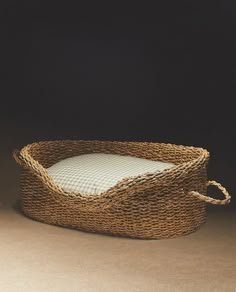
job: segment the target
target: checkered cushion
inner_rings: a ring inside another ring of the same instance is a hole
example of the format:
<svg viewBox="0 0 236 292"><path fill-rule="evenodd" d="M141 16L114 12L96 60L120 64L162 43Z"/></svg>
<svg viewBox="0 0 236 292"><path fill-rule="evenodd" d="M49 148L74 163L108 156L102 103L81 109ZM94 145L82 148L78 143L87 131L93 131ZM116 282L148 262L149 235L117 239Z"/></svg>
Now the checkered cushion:
<svg viewBox="0 0 236 292"><path fill-rule="evenodd" d="M163 170L175 166L171 163L167 163L128 156L124 156L112 154L96 153L86 154L65 159L48 168L48 173L56 183L62 187L65 191L79 193L89 195L96 195L106 191L124 178L131 177L150 172L162 171Z"/></svg>

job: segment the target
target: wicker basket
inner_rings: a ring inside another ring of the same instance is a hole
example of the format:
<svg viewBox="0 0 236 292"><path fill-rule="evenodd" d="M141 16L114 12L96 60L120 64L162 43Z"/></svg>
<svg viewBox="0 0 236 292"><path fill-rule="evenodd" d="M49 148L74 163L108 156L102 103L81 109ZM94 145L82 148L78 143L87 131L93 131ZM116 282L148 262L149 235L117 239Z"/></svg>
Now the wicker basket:
<svg viewBox="0 0 236 292"><path fill-rule="evenodd" d="M207 181L207 166L209 158L209 153L201 148L174 145L170 144L145 142L124 142L68 140L64 141L50 141L35 143L26 146L20 151L14 151L14 158L22 166L21 183L21 205L24 213L28 216L42 222L89 231L137 238L156 239L175 237L193 232L201 226L206 220L206 203L224 205L230 203L230 197L228 193L220 184L213 181ZM86 153L110 153L137 157L174 163L176 166L161 172L150 173L138 176L132 179L125 179L101 195L84 195L77 193L67 193L49 177L46 169L60 160ZM206 194L208 185L214 185L220 189L225 196L225 200L219 200L208 197Z"/></svg>

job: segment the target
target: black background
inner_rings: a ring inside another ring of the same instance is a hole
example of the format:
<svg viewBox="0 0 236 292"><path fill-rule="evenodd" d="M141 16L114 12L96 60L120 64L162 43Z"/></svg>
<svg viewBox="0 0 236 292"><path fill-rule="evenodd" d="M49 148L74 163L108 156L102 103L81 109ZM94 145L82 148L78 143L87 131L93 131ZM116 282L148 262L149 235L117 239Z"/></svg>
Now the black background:
<svg viewBox="0 0 236 292"><path fill-rule="evenodd" d="M236 147L235 114L235 47L236 9L234 1L204 2L175 1L160 3L156 2L154 6L134 2L131 7L112 2L103 6L101 2L82 4L78 0L75 5L70 2L10 1L3 4L2 31L2 93L0 113L3 142L1 147L6 146L9 152L28 143L41 140L64 139L90 139L168 142L179 144L206 147L210 152L209 177L219 180L228 188L232 195L236 190L235 183ZM214 197L221 195L214 192Z"/></svg>

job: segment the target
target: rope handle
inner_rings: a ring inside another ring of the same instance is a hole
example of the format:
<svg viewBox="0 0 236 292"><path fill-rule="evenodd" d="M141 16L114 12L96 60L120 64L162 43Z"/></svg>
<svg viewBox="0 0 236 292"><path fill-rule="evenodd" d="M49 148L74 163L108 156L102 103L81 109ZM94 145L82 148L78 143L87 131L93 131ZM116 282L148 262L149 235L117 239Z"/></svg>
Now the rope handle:
<svg viewBox="0 0 236 292"><path fill-rule="evenodd" d="M42 178L43 178L47 175L46 171L42 165L38 163L39 162L35 160L25 151L20 151L16 149L16 150L13 151L13 156L16 162L23 167L25 167L34 171L34 174Z"/></svg>
<svg viewBox="0 0 236 292"><path fill-rule="evenodd" d="M231 197L226 189L219 183L215 181L208 181L207 184L207 186L215 186L224 194L225 198L226 199L221 200L219 199L215 199L208 196L203 195L198 192L194 191L190 191L189 194L192 195L197 198L201 200L201 201L205 201L205 202L217 205L225 205L230 203Z"/></svg>
<svg viewBox="0 0 236 292"><path fill-rule="evenodd" d="M13 157L18 164L21 165L22 163L20 157L20 151L17 149L16 148L13 152Z"/></svg>

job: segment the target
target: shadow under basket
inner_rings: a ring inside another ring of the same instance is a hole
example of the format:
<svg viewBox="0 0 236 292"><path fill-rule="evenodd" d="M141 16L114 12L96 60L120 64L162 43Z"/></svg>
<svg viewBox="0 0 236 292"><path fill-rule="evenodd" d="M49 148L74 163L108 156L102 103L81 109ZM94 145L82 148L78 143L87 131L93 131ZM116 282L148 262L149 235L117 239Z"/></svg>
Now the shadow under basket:
<svg viewBox="0 0 236 292"><path fill-rule="evenodd" d="M13 154L16 161L22 166L21 181L21 208L26 215L41 222L93 232L110 234L129 237L147 239L159 239L175 237L191 233L200 227L206 221L206 203L224 205L230 203L230 195L219 183L207 180L207 168L209 157L209 152L201 148L169 144L148 142L87 141L77 140L67 140L63 141L47 141L30 144L24 147L21 151L15 150ZM175 163L175 167L159 172L147 173L131 178L124 179L113 187L99 195L87 195L66 192L49 177L47 168L64 159L75 156L89 153L102 153L126 155L158 161ZM223 200L214 199L207 196L207 188L211 184L220 189L225 196Z"/></svg>

